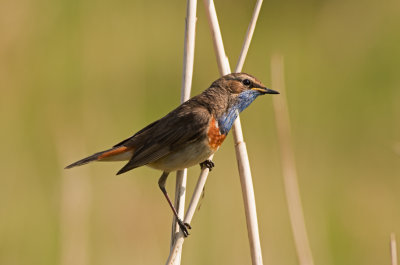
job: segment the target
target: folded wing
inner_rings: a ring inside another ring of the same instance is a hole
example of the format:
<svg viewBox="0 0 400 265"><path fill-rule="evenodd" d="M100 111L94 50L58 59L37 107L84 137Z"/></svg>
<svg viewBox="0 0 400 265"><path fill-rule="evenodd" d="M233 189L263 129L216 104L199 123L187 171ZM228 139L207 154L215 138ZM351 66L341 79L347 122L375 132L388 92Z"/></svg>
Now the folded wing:
<svg viewBox="0 0 400 265"><path fill-rule="evenodd" d="M201 106L194 107L187 104L183 104L171 112L161 119L151 124L130 138L125 140L114 147L124 146L135 149L135 151L131 159L117 174L121 174L132 169L151 163L179 149L188 144L198 141L202 141L206 136L206 132L210 118L210 114L207 109Z"/></svg>

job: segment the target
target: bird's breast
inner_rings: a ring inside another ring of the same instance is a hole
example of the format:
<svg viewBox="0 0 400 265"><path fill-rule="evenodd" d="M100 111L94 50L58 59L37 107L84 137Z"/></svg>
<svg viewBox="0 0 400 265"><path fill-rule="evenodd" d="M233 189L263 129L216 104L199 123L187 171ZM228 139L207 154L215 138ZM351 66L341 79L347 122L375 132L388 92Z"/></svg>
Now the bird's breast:
<svg viewBox="0 0 400 265"><path fill-rule="evenodd" d="M220 147L226 137L226 134L221 134L218 124L217 120L213 117L212 117L210 122L207 134L208 138L208 143L210 148L215 151Z"/></svg>

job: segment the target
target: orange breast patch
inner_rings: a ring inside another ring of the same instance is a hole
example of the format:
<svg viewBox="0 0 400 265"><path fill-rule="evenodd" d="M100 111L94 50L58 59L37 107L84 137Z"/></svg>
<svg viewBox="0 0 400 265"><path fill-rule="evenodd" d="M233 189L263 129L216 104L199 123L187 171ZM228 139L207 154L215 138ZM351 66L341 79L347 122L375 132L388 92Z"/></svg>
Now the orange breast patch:
<svg viewBox="0 0 400 265"><path fill-rule="evenodd" d="M217 122L213 116L210 124L209 127L209 129L207 135L208 135L208 139L209 145L211 149L216 150L219 148L226 137L226 135L220 133L220 131L218 127Z"/></svg>

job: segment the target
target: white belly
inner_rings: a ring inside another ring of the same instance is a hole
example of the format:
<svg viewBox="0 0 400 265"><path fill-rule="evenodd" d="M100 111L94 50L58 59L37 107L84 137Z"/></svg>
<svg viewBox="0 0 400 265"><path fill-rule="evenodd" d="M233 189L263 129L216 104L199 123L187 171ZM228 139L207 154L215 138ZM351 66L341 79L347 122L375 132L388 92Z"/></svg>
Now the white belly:
<svg viewBox="0 0 400 265"><path fill-rule="evenodd" d="M202 162L208 159L214 152L214 151L209 148L207 140L205 140L198 143L192 144L178 151L172 153L152 163L148 164L150 167L161 170L169 172L179 170L193 166Z"/></svg>

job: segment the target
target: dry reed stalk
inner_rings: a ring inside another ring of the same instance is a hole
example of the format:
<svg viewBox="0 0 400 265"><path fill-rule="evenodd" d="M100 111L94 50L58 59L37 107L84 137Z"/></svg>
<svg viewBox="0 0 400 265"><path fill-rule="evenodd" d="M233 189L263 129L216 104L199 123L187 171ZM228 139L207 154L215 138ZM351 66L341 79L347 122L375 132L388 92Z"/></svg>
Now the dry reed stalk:
<svg viewBox="0 0 400 265"><path fill-rule="evenodd" d="M391 258L391 265L398 265L397 251L397 247L396 238L394 233L391 233L390 242Z"/></svg>
<svg viewBox="0 0 400 265"><path fill-rule="evenodd" d="M89 223L91 203L90 197L91 186L89 182L89 173L87 168L81 168L81 174L68 175L66 170L61 170L61 189L60 212L61 245L60 252L60 265L67 265L72 264L81 265L89 264ZM59 135L57 145L58 157L60 157L60 161L71 161L73 155L82 145L76 144L76 140L66 141L69 137L65 134Z"/></svg>
<svg viewBox="0 0 400 265"><path fill-rule="evenodd" d="M179 218L183 219L184 215L184 210L186 193L187 177L187 170L186 168L183 170L176 171L175 197L174 202L174 206L177 211ZM170 249L172 249L176 239L177 233L179 233L180 229L175 216L173 216L171 234ZM181 254L180 252L175 263L173 263L177 265L180 264Z"/></svg>
<svg viewBox="0 0 400 265"><path fill-rule="evenodd" d="M243 196L246 219L251 255L253 265L259 265L263 264L257 217L254 191L249 160L246 145L244 141L239 115L232 126L233 134L236 153ZM204 2L206 6L209 24L212 32L214 44L218 62L220 74L225 75L230 73L230 69L229 62L225 53L215 7L212 0L205 0ZM257 1L250 24L247 31L245 39L235 72L240 72L244 62L250 43L261 7L262 1Z"/></svg>
<svg viewBox="0 0 400 265"><path fill-rule="evenodd" d="M184 49L182 86L181 91L181 103L182 103L190 98L190 94L192 81L194 59L195 39L196 19L197 0L187 0L187 6L185 24ZM187 174L187 169L177 171L176 176L175 201L175 208L177 209L178 215L182 220L184 216L184 211L186 190ZM171 243L171 248L172 248L176 240L177 235L179 235L179 226L174 215L172 224ZM182 247L181 247L173 264L177 265L180 264Z"/></svg>
<svg viewBox="0 0 400 265"><path fill-rule="evenodd" d="M314 264L311 250L307 234L301 201L294 155L292 142L291 141L291 130L289 114L285 94L283 57L278 54L274 54L271 60L272 80L272 87L280 91L281 95L278 97L273 97L273 106L275 115L277 131L280 149L285 190L291 224L293 234L298 257L300 265L312 265Z"/></svg>
<svg viewBox="0 0 400 265"><path fill-rule="evenodd" d="M258 0L254 9L252 16L252 18L247 30L245 40L243 44L241 52L235 69L235 72L239 72L242 70L243 66L248 50L250 46L251 40L254 33L255 28L256 24L261 8L263 1L264 0Z"/></svg>
<svg viewBox="0 0 400 265"><path fill-rule="evenodd" d="M190 224L193 217L198 204L208 176L209 172L209 168L202 169L195 188L187 211L184 218L183 222ZM180 232L177 236L174 244L171 250L168 258L166 262L167 265L172 265L175 261L181 252L184 239L182 232ZM208 158L211 160L213 159L213 155Z"/></svg>
<svg viewBox="0 0 400 265"><path fill-rule="evenodd" d="M240 179L245 210L247 228L253 265L263 265L262 255L257 216L255 197L249 160L246 145L243 138L243 135L239 115L233 125L233 134L237 161L238 163ZM262 4L263 0L258 0L253 13L252 18L247 30L245 40L234 72L241 72L251 41Z"/></svg>
<svg viewBox="0 0 400 265"><path fill-rule="evenodd" d="M245 203L246 215L248 223L248 228L253 264L262 264L262 260L255 206L254 193L251 176L244 181L241 181ZM230 69L229 62L225 54L222 40L222 36L220 31L213 1L204 0L205 4L211 31L218 60L218 66L222 75L230 73ZM250 168L245 143L244 145L239 118L237 118L234 125L236 128L234 134L237 157L239 165L239 172L241 176L245 174L250 175ZM209 172L207 168L202 170L199 178L185 217L184 222L190 223L196 209ZM260 9L262 1L258 1L249 27L246 36L245 40L236 70L240 71L247 53L254 30L255 25ZM167 260L166 264L174 264L174 261L180 253L184 240L182 233L179 234ZM213 156L208 159L212 160ZM242 154L241 157L237 155Z"/></svg>

